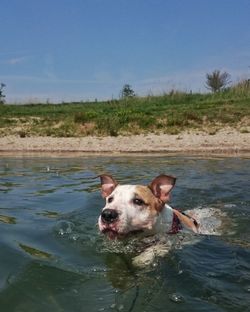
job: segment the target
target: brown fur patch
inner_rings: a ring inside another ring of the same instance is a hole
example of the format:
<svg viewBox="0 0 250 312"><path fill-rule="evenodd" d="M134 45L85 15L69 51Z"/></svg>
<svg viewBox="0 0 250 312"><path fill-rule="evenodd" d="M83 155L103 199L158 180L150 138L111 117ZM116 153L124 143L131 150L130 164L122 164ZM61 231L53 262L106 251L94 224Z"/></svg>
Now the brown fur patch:
<svg viewBox="0 0 250 312"><path fill-rule="evenodd" d="M141 198L144 201L147 206L149 206L152 211L160 212L164 206L164 204L159 198L155 197L151 190L150 191L149 187L145 186L138 185L137 187L136 185L136 193L140 199Z"/></svg>

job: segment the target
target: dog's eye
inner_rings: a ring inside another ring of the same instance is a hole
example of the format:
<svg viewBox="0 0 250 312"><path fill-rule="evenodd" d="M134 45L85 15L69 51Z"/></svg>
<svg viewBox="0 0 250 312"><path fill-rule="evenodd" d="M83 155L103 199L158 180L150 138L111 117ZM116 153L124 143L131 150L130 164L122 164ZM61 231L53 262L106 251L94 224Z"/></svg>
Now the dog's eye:
<svg viewBox="0 0 250 312"><path fill-rule="evenodd" d="M109 197L107 201L109 202L107 203L111 203L113 201L113 197Z"/></svg>
<svg viewBox="0 0 250 312"><path fill-rule="evenodd" d="M135 198L133 201L134 204L140 206L144 205L144 204L143 200L139 199L140 198Z"/></svg>

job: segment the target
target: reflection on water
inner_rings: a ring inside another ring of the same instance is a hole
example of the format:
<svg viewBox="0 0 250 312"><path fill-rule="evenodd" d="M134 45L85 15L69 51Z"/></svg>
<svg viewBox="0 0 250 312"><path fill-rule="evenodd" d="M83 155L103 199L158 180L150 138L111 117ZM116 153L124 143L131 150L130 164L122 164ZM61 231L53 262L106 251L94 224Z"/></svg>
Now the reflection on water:
<svg viewBox="0 0 250 312"><path fill-rule="evenodd" d="M45 252L42 251L32 247L25 245L21 243L18 243L19 247L28 254L34 257L38 257L43 259L47 259L51 258L51 255L49 253Z"/></svg>
<svg viewBox="0 0 250 312"><path fill-rule="evenodd" d="M16 218L14 217L4 216L6 215L0 215L0 222L1 222L9 224L16 224Z"/></svg>
<svg viewBox="0 0 250 312"><path fill-rule="evenodd" d="M250 160L237 158L215 159L158 156L152 157L96 157L90 156L78 158L0 158L0 238L1 246L0 269L0 311L26 311L56 312L69 311L167 311L244 311L248 311L250 303L250 210L249 184ZM186 209L214 207L229 217L230 222L224 222L224 230L222 236L204 236L190 244L179 244L180 237L176 236L171 241L174 246L168 255L162 258L158 258L149 266L142 269L135 268L132 264L132 257L149 242L131 238L126 242L108 242L98 233L97 218L104 203L99 193L99 180L97 176L104 173L113 174L121 183L148 184L157 174L166 173L178 176L177 185L173 193L172 205Z"/></svg>

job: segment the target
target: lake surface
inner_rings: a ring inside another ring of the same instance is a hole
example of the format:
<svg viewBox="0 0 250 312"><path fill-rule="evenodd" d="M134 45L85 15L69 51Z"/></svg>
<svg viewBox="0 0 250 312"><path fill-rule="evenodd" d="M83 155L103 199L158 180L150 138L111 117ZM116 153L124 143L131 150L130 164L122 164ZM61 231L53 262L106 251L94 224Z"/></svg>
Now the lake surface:
<svg viewBox="0 0 250 312"><path fill-rule="evenodd" d="M11 158L2 156L0 162L0 312L32 312L131 311L250 311L250 159L236 158L212 158L172 157L164 156L104 157L90 156L74 158L24 157ZM134 268L131 263L132 256L129 246L107 242L98 232L97 219L104 202L100 195L98 174L111 173L122 183L141 184L150 182L157 174L164 173L175 175L178 179L172 197L171 206L186 209L215 207L228 217L222 236L203 236L194 243L173 248L165 257L156 259L151 265L142 269Z"/></svg>

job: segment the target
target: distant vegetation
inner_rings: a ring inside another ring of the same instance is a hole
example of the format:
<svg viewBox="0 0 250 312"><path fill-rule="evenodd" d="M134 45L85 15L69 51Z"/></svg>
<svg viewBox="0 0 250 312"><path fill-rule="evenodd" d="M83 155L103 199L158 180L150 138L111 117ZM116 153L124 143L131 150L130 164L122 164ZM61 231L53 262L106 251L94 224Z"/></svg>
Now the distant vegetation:
<svg viewBox="0 0 250 312"><path fill-rule="evenodd" d="M129 84L125 84L122 89L121 92L121 98L127 98L134 97L135 95L135 93L131 86Z"/></svg>
<svg viewBox="0 0 250 312"><path fill-rule="evenodd" d="M230 84L230 74L226 72L221 73L220 70L214 70L211 74L207 73L206 76L206 87L211 91L215 93L216 92L218 92L226 88L226 86Z"/></svg>
<svg viewBox="0 0 250 312"><path fill-rule="evenodd" d="M7 86L3 83L0 83L0 106L2 103L3 105L5 101L4 88Z"/></svg>
<svg viewBox="0 0 250 312"><path fill-rule="evenodd" d="M104 136L109 135L113 136L145 133L149 132L177 134L185 130L201 130L214 135L221 128L228 126L236 128L242 132L250 132L250 82L245 80L226 89L220 92L205 94L194 94L176 91L172 91L161 96L155 96L139 97L133 96L105 102L56 104L0 105L0 135L19 135L20 137L33 136L78 137L90 135Z"/></svg>

